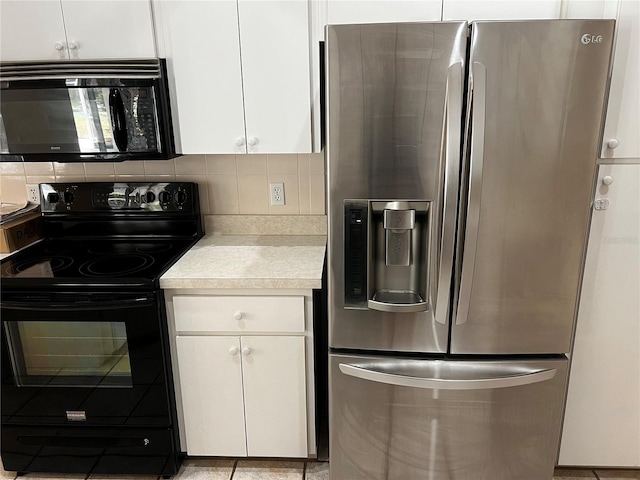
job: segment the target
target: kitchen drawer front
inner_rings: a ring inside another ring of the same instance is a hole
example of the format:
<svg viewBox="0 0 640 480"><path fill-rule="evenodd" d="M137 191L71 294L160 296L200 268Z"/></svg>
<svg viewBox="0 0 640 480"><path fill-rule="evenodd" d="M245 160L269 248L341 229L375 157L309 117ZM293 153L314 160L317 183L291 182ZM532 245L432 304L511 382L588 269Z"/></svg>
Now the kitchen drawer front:
<svg viewBox="0 0 640 480"><path fill-rule="evenodd" d="M290 296L275 297L219 296L184 296L180 295L173 298L176 332L234 332L301 333L305 332L304 311L304 297Z"/></svg>

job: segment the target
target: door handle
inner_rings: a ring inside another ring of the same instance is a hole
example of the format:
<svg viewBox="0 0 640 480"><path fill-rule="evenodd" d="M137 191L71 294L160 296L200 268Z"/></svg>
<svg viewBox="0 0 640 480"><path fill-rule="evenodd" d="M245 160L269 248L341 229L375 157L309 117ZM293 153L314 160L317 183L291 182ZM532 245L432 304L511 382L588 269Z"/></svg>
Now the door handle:
<svg viewBox="0 0 640 480"><path fill-rule="evenodd" d="M410 376L393 371L393 366L383 367L378 366L375 370L356 365L344 364L340 363L339 368L342 373L360 379L397 386L404 386L414 388L449 390L481 390L513 387L534 384L552 379L556 375L557 369L533 369L523 372L517 372L506 370L501 375L498 369L495 376L485 376L473 373L471 369L467 378L441 378Z"/></svg>
<svg viewBox="0 0 640 480"><path fill-rule="evenodd" d="M109 101L110 114L113 127L113 132L114 140L120 152L126 152L127 150L128 142L126 124L126 118L124 104L120 92L117 88L110 88Z"/></svg>
<svg viewBox="0 0 640 480"><path fill-rule="evenodd" d="M461 116L463 97L463 65L461 61L450 66L447 74L445 112L445 127L446 137L443 147L443 152L445 168L442 220L437 299L435 304L434 315L436 322L446 325L449 305L450 290L453 271L453 263L455 240L457 202L459 184L459 174L461 145Z"/></svg>
<svg viewBox="0 0 640 480"><path fill-rule="evenodd" d="M471 105L472 111L471 140L469 176L469 189L467 205L464 251L460 281L460 289L455 324L460 325L466 323L471 299L471 287L475 266L477 242L478 238L484 155L484 145L486 106L486 66L478 62L474 62L472 68L471 82L472 96Z"/></svg>

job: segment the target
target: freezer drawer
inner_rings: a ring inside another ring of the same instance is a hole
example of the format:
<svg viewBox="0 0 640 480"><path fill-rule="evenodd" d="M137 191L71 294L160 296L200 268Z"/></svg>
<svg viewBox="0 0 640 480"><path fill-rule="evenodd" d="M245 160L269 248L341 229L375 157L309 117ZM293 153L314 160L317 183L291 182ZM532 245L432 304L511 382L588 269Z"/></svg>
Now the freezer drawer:
<svg viewBox="0 0 640 480"><path fill-rule="evenodd" d="M499 361L416 360L378 356L351 356L332 354L330 360L330 473L333 480L551 480L557 455L568 360L563 357L551 360Z"/></svg>

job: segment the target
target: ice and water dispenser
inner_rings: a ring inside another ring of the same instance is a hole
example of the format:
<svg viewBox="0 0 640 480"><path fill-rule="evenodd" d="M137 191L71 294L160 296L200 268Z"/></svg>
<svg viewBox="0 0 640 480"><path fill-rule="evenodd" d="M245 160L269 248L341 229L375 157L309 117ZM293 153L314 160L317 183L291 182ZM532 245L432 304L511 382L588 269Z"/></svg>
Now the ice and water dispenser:
<svg viewBox="0 0 640 480"><path fill-rule="evenodd" d="M344 204L345 220L345 308L366 308L388 312L418 312L427 310L429 242L430 202L409 200L346 200Z"/></svg>

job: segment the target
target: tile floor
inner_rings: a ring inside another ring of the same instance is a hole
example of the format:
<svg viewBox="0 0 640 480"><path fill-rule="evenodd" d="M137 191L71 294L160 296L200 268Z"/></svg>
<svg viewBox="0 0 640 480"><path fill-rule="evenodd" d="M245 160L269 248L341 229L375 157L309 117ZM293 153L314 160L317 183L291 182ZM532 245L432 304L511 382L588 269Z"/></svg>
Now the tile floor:
<svg viewBox="0 0 640 480"><path fill-rule="evenodd" d="M270 461L207 459L200 458L185 460L178 473L171 480L329 480L329 468L327 462L299 461ZM609 470L557 469L553 480L640 480L640 470ZM92 475L88 479L84 476L78 475L61 475L29 473L20 478L26 480L158 480L154 476L114 476ZM16 478L15 472L6 472L2 470L1 480L12 480Z"/></svg>

